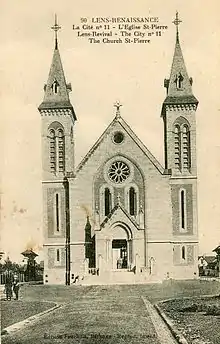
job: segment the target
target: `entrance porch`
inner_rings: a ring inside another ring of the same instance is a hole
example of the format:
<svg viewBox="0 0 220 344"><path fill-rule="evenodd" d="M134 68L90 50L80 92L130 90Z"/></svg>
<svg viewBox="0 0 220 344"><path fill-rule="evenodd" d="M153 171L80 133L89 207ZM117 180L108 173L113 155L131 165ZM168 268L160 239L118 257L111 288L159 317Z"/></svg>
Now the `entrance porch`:
<svg viewBox="0 0 220 344"><path fill-rule="evenodd" d="M112 266L113 270L127 269L128 267L128 263L127 240L123 239L115 239L113 240L112 241Z"/></svg>
<svg viewBox="0 0 220 344"><path fill-rule="evenodd" d="M100 272L106 272L115 271L120 272L130 270L134 267L133 250L133 239L131 229L122 224L116 224L108 230L109 231L96 233L96 266Z"/></svg>

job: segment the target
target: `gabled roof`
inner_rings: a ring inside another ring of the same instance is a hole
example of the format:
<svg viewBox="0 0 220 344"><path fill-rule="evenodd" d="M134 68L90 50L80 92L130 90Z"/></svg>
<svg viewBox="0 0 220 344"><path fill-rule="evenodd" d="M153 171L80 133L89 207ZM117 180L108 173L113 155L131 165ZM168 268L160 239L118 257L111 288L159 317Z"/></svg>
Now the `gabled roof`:
<svg viewBox="0 0 220 344"><path fill-rule="evenodd" d="M211 255L213 256L203 255L201 256L199 256L198 259L204 259L202 260L206 261L207 264L212 264L216 262L217 260L216 256Z"/></svg>
<svg viewBox="0 0 220 344"><path fill-rule="evenodd" d="M105 137L105 136L109 134L115 123L118 122L127 133L139 147L161 174L164 174L164 169L160 163L158 161L151 153L143 143L137 136L130 127L121 116L116 116L100 137L82 160L78 166L76 170L77 174L83 167L91 156L96 150L99 146Z"/></svg>
<svg viewBox="0 0 220 344"><path fill-rule="evenodd" d="M214 256L206 256L202 258L209 264L214 263L216 261L216 257Z"/></svg>
<svg viewBox="0 0 220 344"><path fill-rule="evenodd" d="M219 245L212 251L215 252L218 254L220 254L220 245Z"/></svg>
<svg viewBox="0 0 220 344"><path fill-rule="evenodd" d="M137 223L131 216L124 208L124 207L120 206L122 205L118 203L111 211L109 214L104 220L101 224L100 226L101 228L105 227L105 226L110 220L115 213L117 213L118 210L121 210L127 217L137 229L139 229L139 225Z"/></svg>
<svg viewBox="0 0 220 344"><path fill-rule="evenodd" d="M25 251L21 253L23 256L28 257L30 256L35 257L39 255L37 254L31 249L26 249Z"/></svg>

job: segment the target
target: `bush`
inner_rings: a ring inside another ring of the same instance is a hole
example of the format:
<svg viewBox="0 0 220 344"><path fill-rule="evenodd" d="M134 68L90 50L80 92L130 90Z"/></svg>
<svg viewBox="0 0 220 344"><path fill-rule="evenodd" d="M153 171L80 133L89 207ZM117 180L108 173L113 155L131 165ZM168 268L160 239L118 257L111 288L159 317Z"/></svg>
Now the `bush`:
<svg viewBox="0 0 220 344"><path fill-rule="evenodd" d="M206 311L206 315L208 315L219 316L220 314L220 307L219 307L216 305L209 305Z"/></svg>
<svg viewBox="0 0 220 344"><path fill-rule="evenodd" d="M197 304L192 304L192 305L184 307L181 309L180 308L180 312L195 312L199 311L199 305Z"/></svg>

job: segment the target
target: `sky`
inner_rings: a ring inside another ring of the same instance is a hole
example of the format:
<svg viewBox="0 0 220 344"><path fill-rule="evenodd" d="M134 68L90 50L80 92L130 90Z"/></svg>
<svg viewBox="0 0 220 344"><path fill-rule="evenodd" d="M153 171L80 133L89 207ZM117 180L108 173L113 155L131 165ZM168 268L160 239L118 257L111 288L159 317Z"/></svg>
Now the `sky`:
<svg viewBox="0 0 220 344"><path fill-rule="evenodd" d="M21 252L27 248L33 248L42 258L42 245L43 241L42 228L41 153L41 118L37 109L43 98L43 87L47 80L54 47L54 32L50 29L54 22L54 13L58 15L58 22L62 27L58 34L60 52L67 82L71 82L72 90L70 97L78 119L75 125L76 163L78 164L111 121L115 114L114 102L119 99L123 105L121 109L121 115L158 160L163 164L163 127L160 115L162 103L165 98L164 78L169 78L175 42L175 27L172 23L177 9L182 22L180 26L180 41L189 76L193 77L193 91L199 102L197 114L198 214L200 253L208 253L220 243L220 140L219 136L220 116L219 77L220 45L219 4L217 0L213 0L210 7L206 1L202 7L202 0L186 1L175 0L121 1L84 0L80 1L32 1L0 0L1 11L0 18L0 140L1 165L0 169L1 215L1 250L13 260L19 261ZM80 18L112 16L116 17L159 16L160 24L169 26L160 37L154 37L150 44L90 44L87 39L78 37L71 27L80 23Z"/></svg>

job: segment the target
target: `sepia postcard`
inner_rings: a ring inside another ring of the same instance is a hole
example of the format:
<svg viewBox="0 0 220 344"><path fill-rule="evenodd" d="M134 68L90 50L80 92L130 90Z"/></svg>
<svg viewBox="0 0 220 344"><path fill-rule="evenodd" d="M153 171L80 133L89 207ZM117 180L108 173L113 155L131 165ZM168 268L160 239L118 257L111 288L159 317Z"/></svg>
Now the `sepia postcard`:
<svg viewBox="0 0 220 344"><path fill-rule="evenodd" d="M118 1L27 1L1 0L0 107L1 111L0 140L1 153L0 182L0 261L1 337L2 343L127 343L190 343L194 344L219 343L220 287L220 144L218 130L220 123L219 79L220 44L219 3L215 0L210 5L204 1L183 2L178 0Z"/></svg>

